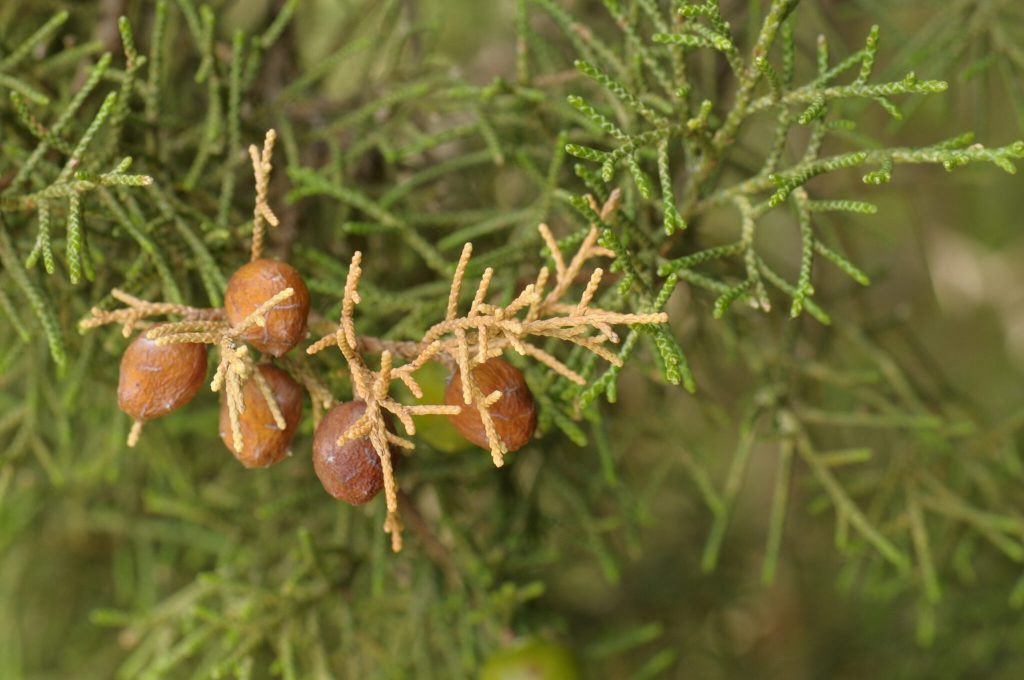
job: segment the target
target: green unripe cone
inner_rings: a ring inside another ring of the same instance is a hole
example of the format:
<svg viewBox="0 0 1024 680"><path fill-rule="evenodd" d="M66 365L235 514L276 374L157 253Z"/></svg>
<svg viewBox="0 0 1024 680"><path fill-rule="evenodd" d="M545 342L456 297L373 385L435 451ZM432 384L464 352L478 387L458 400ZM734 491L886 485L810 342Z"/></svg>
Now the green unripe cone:
<svg viewBox="0 0 1024 680"><path fill-rule="evenodd" d="M489 658L481 669L479 680L582 680L582 674L578 662L568 648L558 643L539 639L530 639L498 651Z"/></svg>
<svg viewBox="0 0 1024 680"><path fill-rule="evenodd" d="M447 417L441 416L430 415L414 417L418 438L425 442L434 449L446 453L452 453L473 448L473 444L468 441L456 430ZM449 373L443 365L433 361L429 361L412 375L423 390L423 398L414 401L421 404L445 404L444 395ZM416 398L408 394L410 402Z"/></svg>

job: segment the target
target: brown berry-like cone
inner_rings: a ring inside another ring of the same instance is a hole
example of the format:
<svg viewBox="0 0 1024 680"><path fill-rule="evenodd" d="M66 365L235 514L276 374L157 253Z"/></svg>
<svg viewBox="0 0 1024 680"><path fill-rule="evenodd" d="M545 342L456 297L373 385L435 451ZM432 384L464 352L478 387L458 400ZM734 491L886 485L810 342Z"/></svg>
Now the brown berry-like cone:
<svg viewBox="0 0 1024 680"><path fill-rule="evenodd" d="M293 294L275 306L267 313L265 326L251 325L242 333L241 338L262 352L278 357L292 349L304 337L310 304L309 292L298 272L286 263L270 259L257 259L242 266L231 277L227 285L224 301L226 315L231 325L237 325L275 295L289 287L293 289Z"/></svg>
<svg viewBox="0 0 1024 680"><path fill-rule="evenodd" d="M160 345L147 337L145 330L127 347L121 360L118 390L119 408L138 422L144 422L167 414L183 406L195 397L205 381L207 366L207 345L196 343L175 343Z"/></svg>
<svg viewBox="0 0 1024 680"><path fill-rule="evenodd" d="M350 440L339 446L336 441L365 413L366 405L361 399L335 405L325 414L315 431L313 446L313 462L315 471L326 491L334 497L353 505L364 505L380 492L384 485L384 481L380 458L367 437ZM392 466L396 466L399 458L394 448L390 446Z"/></svg>
<svg viewBox="0 0 1024 680"><path fill-rule="evenodd" d="M533 435L537 422L536 405L522 373L516 368L498 356L472 369L476 383L484 397L498 390L502 396L488 409L496 431L509 452L516 451L527 443ZM485 449L490 448L485 428L475 402L466 406L464 402L461 374L457 369L449 380L445 392L445 404L463 406L460 414L447 416L455 428L469 441Z"/></svg>
<svg viewBox="0 0 1024 680"><path fill-rule="evenodd" d="M239 424L242 437L242 448L240 452L235 449L229 411L226 399L221 400L219 431L221 438L227 447L246 468L264 468L281 461L290 454L290 446L296 432L302 412L303 392L301 386L285 371L269 364L262 364L258 369L268 385L286 424L284 431L279 428L255 377L249 377L242 389L242 398L246 409L239 414Z"/></svg>

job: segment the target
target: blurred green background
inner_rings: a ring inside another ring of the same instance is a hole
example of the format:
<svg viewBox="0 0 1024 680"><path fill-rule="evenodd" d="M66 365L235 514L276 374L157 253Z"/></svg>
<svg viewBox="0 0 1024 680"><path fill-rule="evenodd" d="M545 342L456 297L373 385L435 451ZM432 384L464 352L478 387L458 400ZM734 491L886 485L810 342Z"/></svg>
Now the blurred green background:
<svg viewBox="0 0 1024 680"><path fill-rule="evenodd" d="M350 607L354 613L338 634L365 655L363 676L332 656L324 662L329 677L403 677L388 671L396 639L434 663L434 678L453 662L417 642L422 638L478 638L479 649L494 649L524 630L561 640L583 659L589 678L1018 678L1024 666L1024 628L1008 597L1023 567L994 554L959 569L954 553L943 553L950 582L933 614L934 641L923 646L917 590L864 578L834 548L831 512L812 507L818 492L810 485L794 485L778 576L771 587L759 582L777 453L758 443L716 573L702 574L701 555L711 521L688 462L698 458L715 481L724 478L736 436L735 416L758 380L749 344L771 347L785 331L784 312L766 321L714 322L707 301L680 290L670 304L673 327L684 339L701 388L695 396L651 383L639 370L622 374L617 405L606 409L619 483L602 491L599 455L554 434L526 450L504 471L427 449L416 480L469 464L483 479L468 488L439 481L434 494L458 494L459 516L474 516L474 528L441 526L441 534L464 531L473 550L445 538L455 552L487 556L500 513L537 488L534 479L552 466L585 490L585 506L549 487L531 499L528 512L543 516L541 536L525 550L509 548L504 575L478 579L488 587L464 599L452 598L446 578L422 579L411 565L428 558L415 545L396 558L384 554L377 507L345 516L375 560L391 562L354 588L311 593L301 606L326 613ZM0 678L108 678L122 665L156 615L189 633L190 617L171 600L203 572L276 592L288 579L287 543L309 507L326 503L301 456L267 475L231 469L211 426L217 399L204 392L185 415L151 427L138 451L123 448L125 425L115 406L116 361L108 360L87 394L93 404L74 415L53 469L75 469L70 479L48 472L46 453L0 465ZM828 275L818 289L874 336L933 399L993 424L1020 412L1024 401L1024 179L988 167L942 168L901 166L889 185L867 188L854 172L826 178L821 191L876 202L879 214L833 219L845 249L875 282L863 293ZM948 96L927 98L903 124L893 124L879 107L865 109L862 125L890 144L925 144L973 129L987 146L1003 145L1024 137L1021 69L1005 52L1024 49L1021 3L849 0L802 2L797 37L802 59L811 58L816 33L827 33L837 56L857 50L872 22L882 25L881 71L893 79L907 71L951 82ZM515 1L421 0L408 3L424 60L443 63L475 85L515 76ZM288 34L288 55L305 68L321 63L346 40L362 3L339 0L301 1ZM389 76L367 50L339 62L317 86L329 115L343 115L359 106L368 77L377 86ZM39 409L63 399L61 384L40 373L28 380L11 368L0 380L4 409ZM70 4L75 30L109 41L110 16L145 16L150 3L100 0ZM280 3L270 0L214 3L224 42L237 28L258 31L267 25ZM0 7L5 50L60 4L43 0ZM558 4L596 31L610 25L600 1L562 0ZM510 172L493 180L496 200L521 205L521 180ZM877 456L897 456L913 442L869 434ZM230 596L224 595L197 617L232 616ZM751 2L721 3L740 31ZM273 653L257 651L252 677L270 677ZM392 630L387 622L405 617L434 626L432 630ZM273 629L293 613L244 619L249 626ZM340 531L331 520L308 520L315 539ZM9 446L22 430L6 428L0 412L0 446ZM87 337L110 352L119 352L116 339ZM521 594L516 587L543 583L542 592ZM485 558L456 561L488 571ZM504 607L513 612L502 625L492 612ZM225 541L231 548L230 573L223 572ZM595 530L607 543L597 549L588 540ZM554 35L542 16L535 23L543 35ZM601 559L602 550L615 554L614 568ZM729 324L725 343L713 324ZM166 677L191 677L177 666ZM308 449L308 431L295 448ZM1013 451L1023 443L1014 429Z"/></svg>

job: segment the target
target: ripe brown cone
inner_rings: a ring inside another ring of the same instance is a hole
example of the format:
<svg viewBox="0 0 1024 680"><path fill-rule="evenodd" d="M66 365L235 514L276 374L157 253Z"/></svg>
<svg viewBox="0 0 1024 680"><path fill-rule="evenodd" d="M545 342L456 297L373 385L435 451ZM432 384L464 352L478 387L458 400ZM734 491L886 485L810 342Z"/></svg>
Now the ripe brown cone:
<svg viewBox="0 0 1024 680"><path fill-rule="evenodd" d="M118 390L118 401L120 409L137 421L142 422L165 415L178 409L195 397L205 381L207 365L207 345L195 343L176 343L161 345L146 337L145 330L127 347L121 360Z"/></svg>
<svg viewBox="0 0 1024 680"><path fill-rule="evenodd" d="M309 292L298 272L286 263L270 259L257 259L242 266L231 277L227 285L224 301L225 311L230 324L238 324L273 296L290 287L294 290L292 295L275 306L267 313L265 326L251 325L242 333L241 338L262 352L278 357L292 349L305 335L310 302Z"/></svg>
<svg viewBox="0 0 1024 680"><path fill-rule="evenodd" d="M497 433L509 452L517 450L526 444L532 437L537 423L536 405L522 373L516 368L499 357L495 357L473 369L473 376L481 392L485 397L495 391L500 391L501 397L488 409ZM475 403L468 405L464 404L461 374L457 369L450 379L445 391L445 404L463 406L460 414L447 416L455 428L469 441L485 449L490 448L485 427Z"/></svg>
<svg viewBox="0 0 1024 680"><path fill-rule="evenodd" d="M380 492L384 485L384 481L380 458L367 437L363 437L338 445L337 441L365 412L366 406L362 399L338 404L326 413L316 429L313 445L313 462L315 471L326 491L334 497L353 505L364 505ZM392 466L397 465L398 457L392 446Z"/></svg>
<svg viewBox="0 0 1024 680"><path fill-rule="evenodd" d="M239 424L242 436L242 451L235 451L229 411L226 400L221 400L219 431L222 440L227 447L246 468L261 468L270 466L286 458L290 453L290 447L301 417L303 397L302 387L287 372L269 364L260 365L258 369L268 385L286 424L285 430L279 429L255 377L251 377L242 387L242 399L246 409L239 414Z"/></svg>

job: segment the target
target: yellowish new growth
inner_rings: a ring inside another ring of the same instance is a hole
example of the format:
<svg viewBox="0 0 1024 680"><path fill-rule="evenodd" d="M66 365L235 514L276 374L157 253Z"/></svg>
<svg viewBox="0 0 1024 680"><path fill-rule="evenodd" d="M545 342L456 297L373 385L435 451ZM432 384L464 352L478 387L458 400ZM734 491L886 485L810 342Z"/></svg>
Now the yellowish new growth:
<svg viewBox="0 0 1024 680"><path fill-rule="evenodd" d="M127 438L127 446L130 448L134 448L139 440L144 423L142 420L134 419Z"/></svg>
<svg viewBox="0 0 1024 680"><path fill-rule="evenodd" d="M462 405L403 405L390 397L391 382L399 380L419 399L424 393L412 374L431 359L461 371L464 404L476 408L484 426L494 464L501 467L508 449L495 428L490 410L501 397L499 390L484 395L474 376L474 369L508 349L532 358L573 382L585 384L584 378L554 356L530 342L527 338L553 338L580 346L615 365L621 365L621 359L605 345L619 342L612 326L667 322L666 313L623 314L590 306L603 276L602 268L593 269L579 299L574 303L561 302L592 257L614 255L597 244L598 232L594 224L568 264L547 224L538 227L556 268L552 290L546 290L551 272L542 266L534 283L528 285L505 307L486 302L494 271L488 267L481 277L467 313L459 317L459 301L473 246L466 243L454 273L444 320L431 327L419 341L398 342L357 336L354 321L355 308L360 302L361 252L355 252L349 268L338 326L306 350L310 355L336 345L349 365L354 395L366 404L365 412L338 440L338 445L366 436L381 460L387 511L384 529L391 535L393 551L400 551L402 525L398 512L398 492L391 456L391 446L413 450L413 442L388 430L387 412L395 416L409 435L414 435L416 415L458 415ZM149 329L148 336L159 344L194 342L217 345L220 357L210 388L216 392L224 388L235 450L240 452L243 445L239 417L246 407L241 392L247 379L254 377L279 429L286 425L268 384L257 369L240 335L249 327L265 325L268 311L295 293L290 287L273 296L237 325L228 324L223 310L147 302L116 289L111 294L128 307L110 312L96 308L79 325L85 329L118 322L126 338L136 328L150 328L149 316L177 315L183 319ZM257 185L253 224L252 260L261 257L266 222L276 227L278 220L266 202L275 132L269 130L261 153L254 145L249 149ZM287 360L288 366L312 395L315 423L334 403L334 398L304 361ZM606 220L619 204L617 189L599 210L591 196L591 206ZM365 364L364 353L380 354L380 368L374 371ZM129 435L129 445L136 443L142 426L136 422ZM406 361L401 367L392 365L395 355Z"/></svg>
<svg viewBox="0 0 1024 680"><path fill-rule="evenodd" d="M129 307L110 311L93 307L88 317L79 323L79 329L85 330L113 323L121 324L123 337L129 337L134 329L146 326L142 320L151 316L178 315L189 321L221 320L225 318L224 311L220 309L204 309L169 303L151 303L114 288L111 292L112 297Z"/></svg>
<svg viewBox="0 0 1024 680"><path fill-rule="evenodd" d="M241 452L243 443L239 417L245 409L242 390L247 380L254 376L278 427L284 429L285 421L273 396L240 337L245 330L253 325L262 327L266 322L266 316L273 307L294 294L293 288L286 288L273 296L236 325L229 324L222 309L202 309L166 303L151 303L114 289L112 296L130 306L122 309L110 311L93 308L90 316L80 322L79 327L86 329L112 323L119 323L126 338L136 328L148 328L150 324L143 321L147 316L178 315L185 318L181 321L165 323L147 331L147 336L159 345L178 343L201 343L217 345L220 356L218 365L211 383L212 391L217 392L226 386L225 399L228 407L232 432L232 442L236 451ZM134 426L129 434L128 445L135 446L142 427Z"/></svg>
<svg viewBox="0 0 1024 680"><path fill-rule="evenodd" d="M111 295L128 307L108 312L95 306L88 317L80 322L79 327L84 330L112 323L121 323L124 337L128 337L135 328L148 328L151 324L143 321L146 317L173 315L182 317L181 321L164 324L148 332L147 336L161 345L176 343L201 343L217 345L221 356L210 388L216 393L225 387L225 400L229 410L233 444L236 451L241 452L243 445L239 416L245 409L242 390L248 378L254 377L278 428L285 429L285 421L266 381L258 370L240 336L245 330L253 325L264 327L266 316L273 307L294 294L293 288L287 288L270 298L234 327L228 323L223 309L204 309L168 303L151 303L114 288ZM262 150L250 144L249 153L253 165L256 197L253 218L252 260L260 259L262 253L266 224L277 226L279 221L267 202L267 197L276 132L271 128L266 134ZM319 408L328 408L334 400L307 368L299 377L313 396L315 419L319 419ZM135 446L141 432L141 423L135 423L129 433L128 446Z"/></svg>
<svg viewBox="0 0 1024 680"><path fill-rule="evenodd" d="M353 321L354 308L361 301L356 289L361 273L361 253L357 252L353 256L347 277L340 322L329 343L322 342L306 351L312 354L330 345L338 346L349 366L354 395L366 404L365 412L338 440L338 445L364 437L368 438L380 458L384 482L384 488L388 514L384 529L391 535L393 551L401 550L401 524L398 514L398 497L391 456L391 445L410 450L415 447L412 442L388 430L385 412L393 414L401 423L409 435L415 434L415 425L412 415L426 415L459 414L459 406L435 405L408 405L397 402L390 397L389 388L393 380L401 380L416 396L422 396L422 389L411 375L441 350L440 343L416 346L416 355L412 360L397 368L393 366L391 349L381 349L380 369L376 371L369 368L363 359L360 339L356 336Z"/></svg>
<svg viewBox="0 0 1024 680"><path fill-rule="evenodd" d="M546 267L541 269L535 282L526 286L514 300L504 307L485 302L493 274L490 268L484 271L467 314L459 316L459 300L472 250L471 244L466 243L454 273L444 320L429 328L420 341L399 343L358 336L354 324L354 309L361 300L357 289L362 272L360 252L353 254L343 296L341 317L335 332L326 335L306 350L310 355L332 346L338 347L350 367L354 394L368 405L364 415L343 434L339 443L367 436L382 461L388 513L385 530L392 534L392 548L397 551L401 545L397 495L388 443L411 450L413 443L387 431L384 410L394 414L410 434L416 433L412 414L459 414L461 406L431 405L409 406L397 403L388 396L392 380L402 380L418 398L422 393L411 374L431 358L461 370L464 405L476 407L484 426L494 464L501 467L508 449L495 429L490 410L500 397L499 391L484 395L473 375L473 369L509 349L536 360L576 384L585 384L585 379L550 353L531 343L528 338L553 338L582 347L613 364L621 366L621 359L605 345L619 342L612 326L663 323L668 320L665 313L636 314L607 311L590 306L604 272L598 267L591 274L579 299L573 304L561 302L591 257L613 255L610 251L597 245L598 231L593 225L568 265L550 229L542 224L538 228L555 264L555 279L551 291L546 291L550 273ZM381 353L381 366L377 372L366 367L363 352ZM599 212L604 219L618 206L619 195L617 190ZM396 354L409 362L397 368L391 364Z"/></svg>
<svg viewBox="0 0 1024 680"><path fill-rule="evenodd" d="M301 356L294 358L287 357L280 359L290 373L307 391L310 395L313 409L313 421L314 429L318 426L324 413L337 402L328 387L321 382L309 364L308 357Z"/></svg>
<svg viewBox="0 0 1024 680"><path fill-rule="evenodd" d="M248 348L239 337L252 325L265 326L266 316L271 309L294 294L293 288L286 288L271 297L239 323L231 325L225 321L208 323L202 327L193 322L182 322L167 324L149 332L148 336L160 345L185 342L199 342L216 345L220 352L220 360L210 387L212 391L217 392L224 388L232 432L232 442L236 452L242 452L243 440L238 416L245 410L242 389L249 378L255 376L261 392L279 428L284 429L284 419L275 400L248 352Z"/></svg>
<svg viewBox="0 0 1024 680"><path fill-rule="evenodd" d="M265 232L265 222L274 227L278 226L279 221L267 202L268 186L272 168L271 161L276 135L275 130L271 129L266 132L262 153L255 145L250 145L248 150L252 162L255 179L256 198L253 216L253 231L251 251L251 260L257 260L262 256L262 252Z"/></svg>

